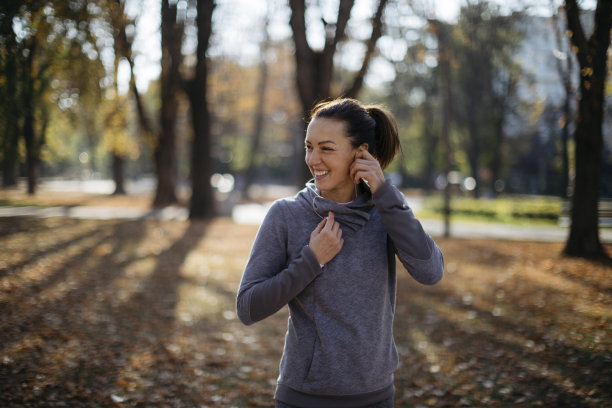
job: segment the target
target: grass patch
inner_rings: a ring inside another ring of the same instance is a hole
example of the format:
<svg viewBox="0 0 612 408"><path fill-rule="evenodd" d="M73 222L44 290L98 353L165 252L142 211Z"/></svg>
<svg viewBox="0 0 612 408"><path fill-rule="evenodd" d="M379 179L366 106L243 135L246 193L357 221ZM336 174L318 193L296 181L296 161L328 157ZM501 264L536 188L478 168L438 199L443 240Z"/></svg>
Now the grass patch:
<svg viewBox="0 0 612 408"><path fill-rule="evenodd" d="M451 209L453 219L461 220L495 222L514 224L530 224L537 223L551 225L556 225L562 210L563 199L555 197L533 196L511 196L513 197L487 198L453 197L451 201ZM419 211L418 216L428 218L443 218L443 196L431 196L424 199L423 209Z"/></svg>

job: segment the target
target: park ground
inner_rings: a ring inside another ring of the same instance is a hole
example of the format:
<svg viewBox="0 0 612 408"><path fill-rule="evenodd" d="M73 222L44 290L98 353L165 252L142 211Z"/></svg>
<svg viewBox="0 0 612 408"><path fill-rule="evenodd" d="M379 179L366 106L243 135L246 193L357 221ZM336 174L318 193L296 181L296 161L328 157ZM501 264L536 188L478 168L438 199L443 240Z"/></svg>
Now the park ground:
<svg viewBox="0 0 612 408"><path fill-rule="evenodd" d="M0 407L271 407L286 323L287 310L247 328L237 320L234 309L236 290L258 226L237 224L228 218L196 222L153 218L96 220L59 217L0 217ZM612 405L612 267L608 264L561 256L562 242L536 242L481 239L446 239L435 237L446 259L445 277L437 286L420 286L399 266L395 335L401 362L395 378L397 407L603 407ZM91 201L109 206L143 205L125 199L63 194L45 205L86 205Z"/></svg>

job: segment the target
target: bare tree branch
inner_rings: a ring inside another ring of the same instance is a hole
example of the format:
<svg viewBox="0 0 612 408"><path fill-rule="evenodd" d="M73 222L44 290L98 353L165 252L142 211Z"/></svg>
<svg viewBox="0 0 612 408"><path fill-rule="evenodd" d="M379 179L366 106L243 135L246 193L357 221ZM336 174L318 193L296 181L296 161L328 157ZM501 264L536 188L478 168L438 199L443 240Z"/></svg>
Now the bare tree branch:
<svg viewBox="0 0 612 408"><path fill-rule="evenodd" d="M375 51L377 42L382 35L382 20L383 12L387 3L387 0L380 0L378 7L372 22L372 33L367 45L367 47L360 71L356 75L350 89L343 94L348 97L355 97L363 85L364 79Z"/></svg>

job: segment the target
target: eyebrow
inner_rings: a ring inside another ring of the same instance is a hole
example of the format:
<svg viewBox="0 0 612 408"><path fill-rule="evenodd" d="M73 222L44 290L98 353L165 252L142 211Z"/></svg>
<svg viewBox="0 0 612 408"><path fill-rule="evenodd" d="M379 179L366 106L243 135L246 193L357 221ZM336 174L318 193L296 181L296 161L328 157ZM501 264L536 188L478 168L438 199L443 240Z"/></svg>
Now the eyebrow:
<svg viewBox="0 0 612 408"><path fill-rule="evenodd" d="M329 143L336 144L336 142L332 140L325 140L327 141L322 141L317 144L320 145L321 145ZM312 144L308 139L307 141L306 139L305 144L310 144L308 143Z"/></svg>

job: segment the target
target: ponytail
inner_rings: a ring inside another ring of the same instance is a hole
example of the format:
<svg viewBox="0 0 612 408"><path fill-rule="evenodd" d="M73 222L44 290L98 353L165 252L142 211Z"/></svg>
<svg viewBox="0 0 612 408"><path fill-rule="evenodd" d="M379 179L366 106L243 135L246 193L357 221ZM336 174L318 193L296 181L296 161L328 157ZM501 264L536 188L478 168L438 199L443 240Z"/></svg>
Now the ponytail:
<svg viewBox="0 0 612 408"><path fill-rule="evenodd" d="M394 158L401 149L397 124L391 113L380 106L376 105L365 106L366 112L376 121L375 132L375 146L373 146L373 154L379 162L383 170L392 162Z"/></svg>
<svg viewBox="0 0 612 408"><path fill-rule="evenodd" d="M342 120L347 123L347 134L354 148L367 143L369 152L378 160L383 170L391 163L401 148L396 121L389 111L378 105L365 106L356 100L347 98L341 98L330 101L325 101L318 104L311 110L311 121L318 117Z"/></svg>

